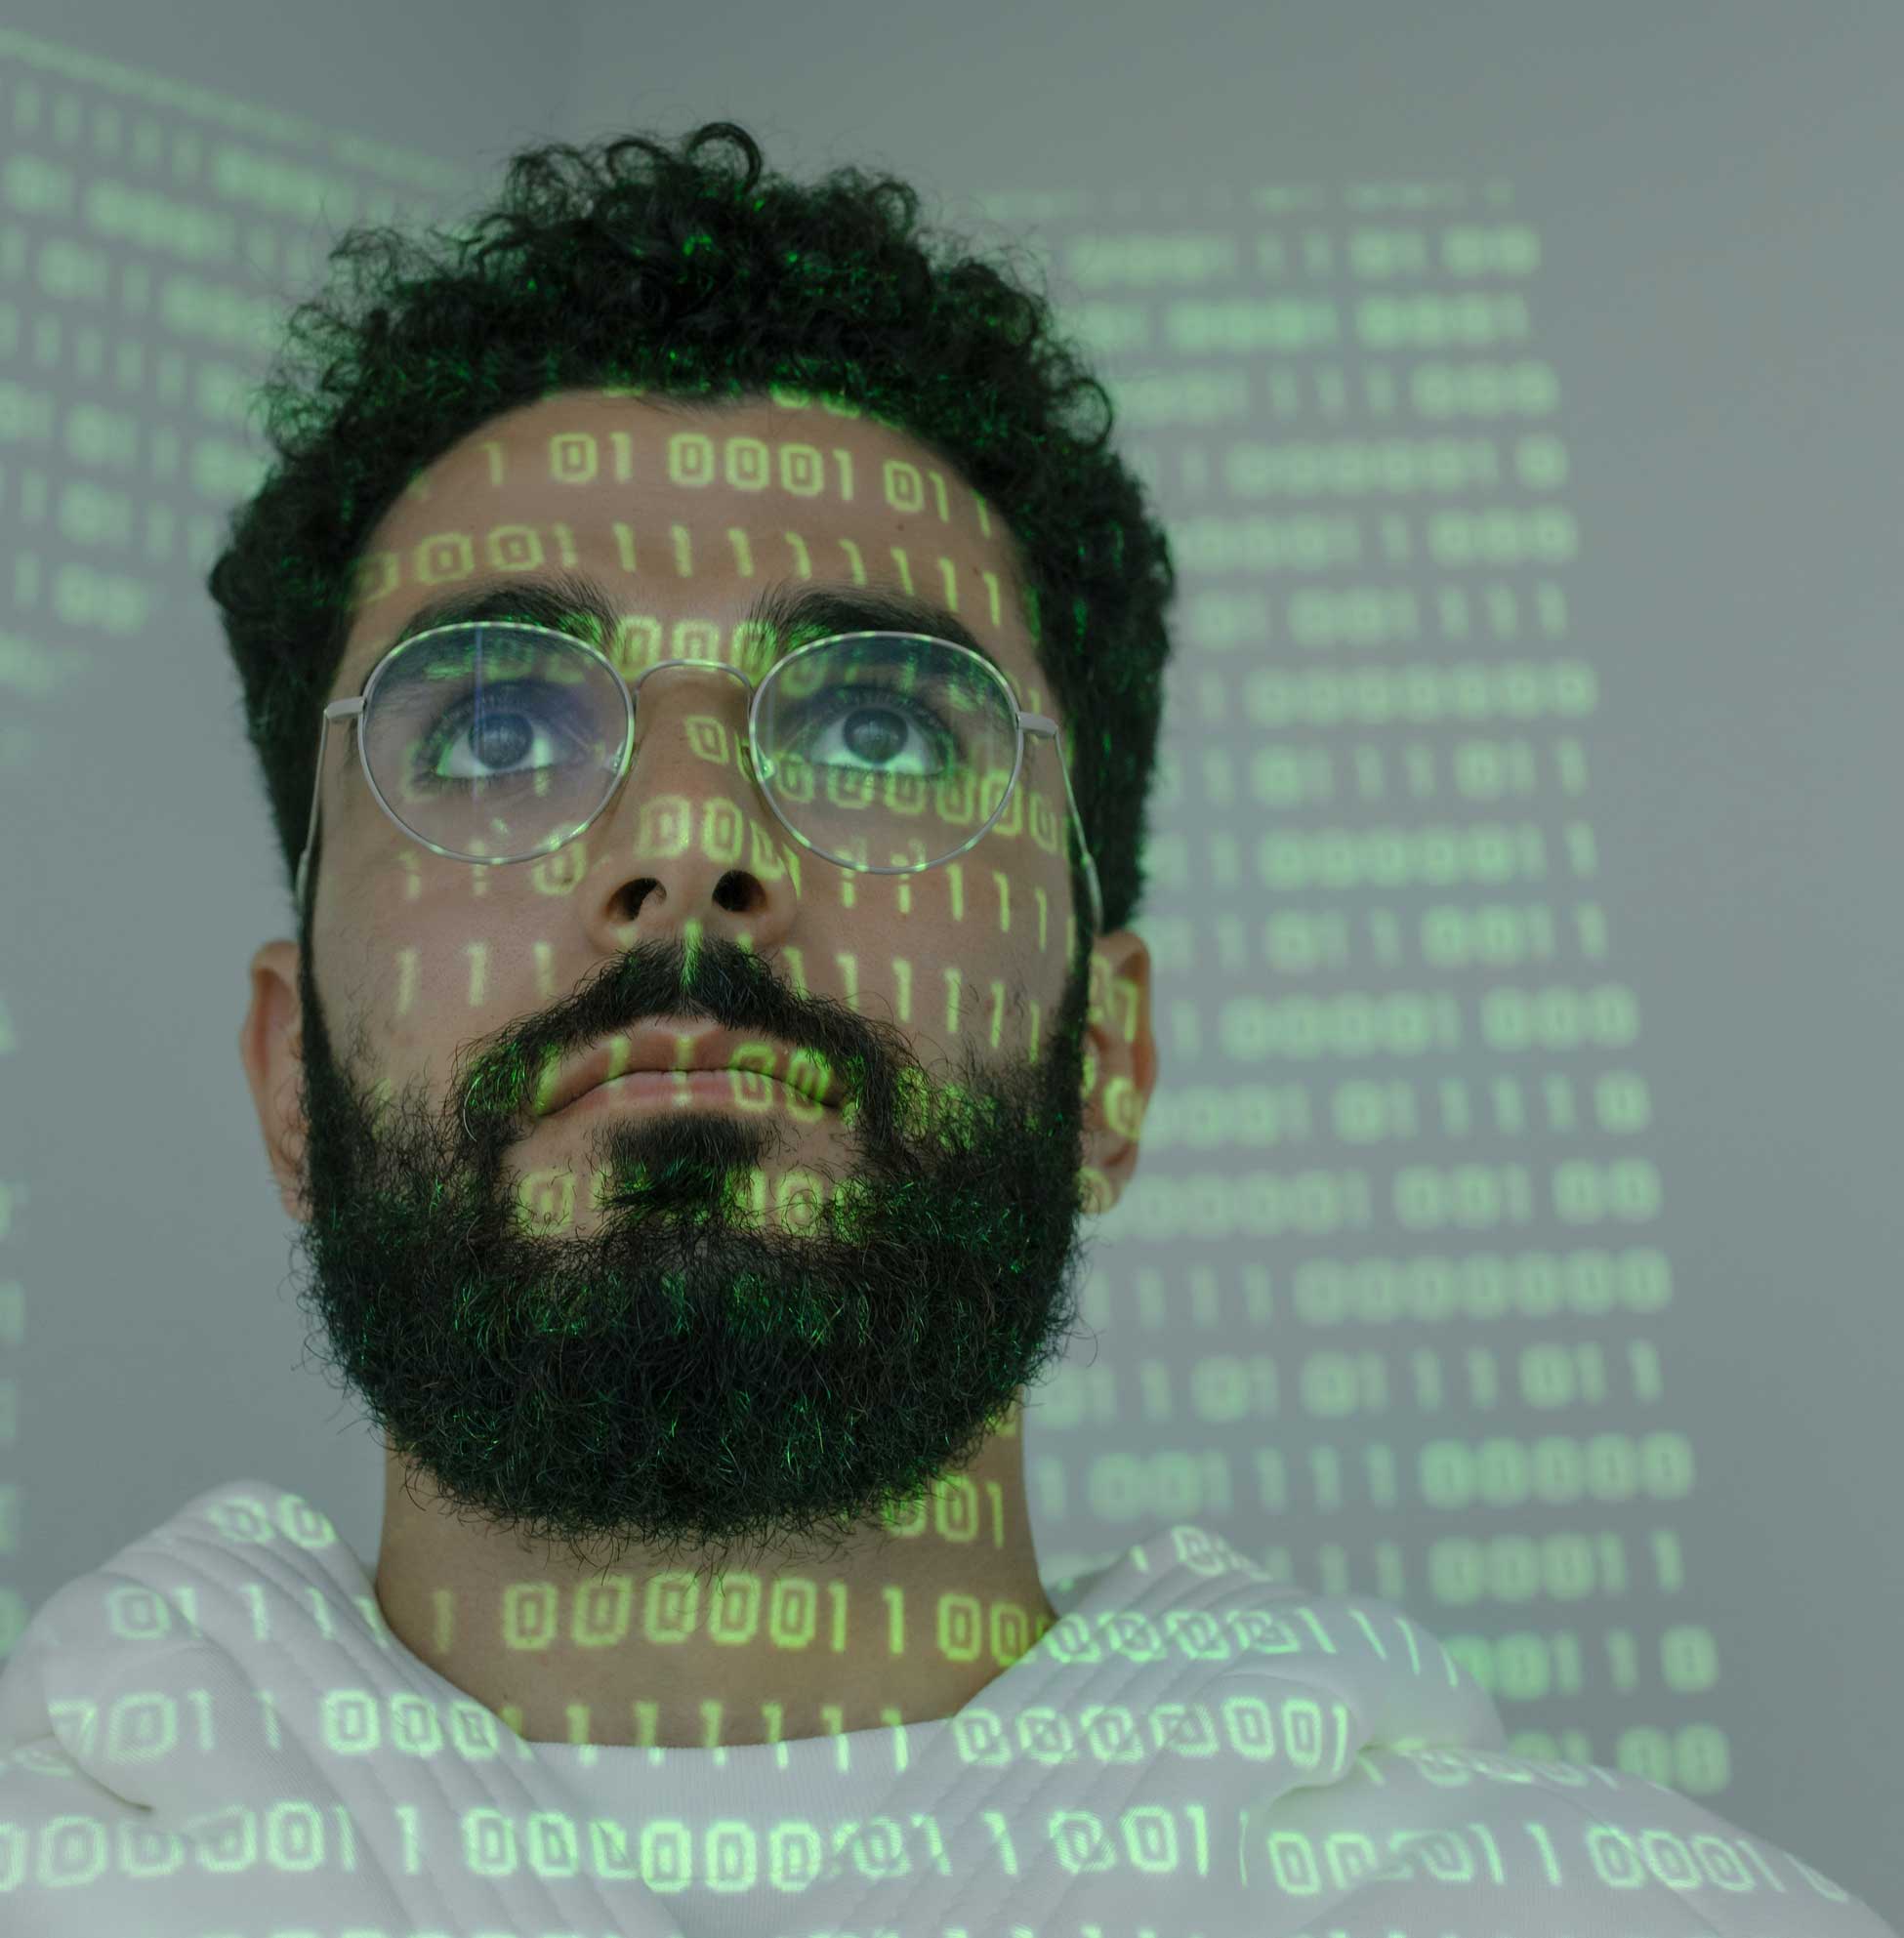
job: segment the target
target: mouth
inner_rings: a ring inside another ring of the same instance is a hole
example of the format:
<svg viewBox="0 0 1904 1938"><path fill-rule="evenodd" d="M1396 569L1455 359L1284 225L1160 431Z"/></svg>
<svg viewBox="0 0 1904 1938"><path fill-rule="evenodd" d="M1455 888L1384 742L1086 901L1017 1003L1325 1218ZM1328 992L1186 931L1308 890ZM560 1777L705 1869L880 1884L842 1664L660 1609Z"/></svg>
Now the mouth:
<svg viewBox="0 0 1904 1938"><path fill-rule="evenodd" d="M841 1097L826 1063L780 1043L671 1020L601 1041L569 1062L552 1081L536 1112L540 1116L560 1115L595 1097L595 1109L615 1101L726 1100L743 1109L762 1110L773 1099L789 1105L796 1094L809 1105L838 1112Z"/></svg>
<svg viewBox="0 0 1904 1938"><path fill-rule="evenodd" d="M773 1078L753 1070L727 1068L716 1070L634 1070L595 1085L550 1115L556 1119L621 1108L679 1109L697 1104L720 1104L751 1114L789 1108L796 1097L809 1105L815 1100ZM833 1113L836 1106L823 1104L817 1107Z"/></svg>

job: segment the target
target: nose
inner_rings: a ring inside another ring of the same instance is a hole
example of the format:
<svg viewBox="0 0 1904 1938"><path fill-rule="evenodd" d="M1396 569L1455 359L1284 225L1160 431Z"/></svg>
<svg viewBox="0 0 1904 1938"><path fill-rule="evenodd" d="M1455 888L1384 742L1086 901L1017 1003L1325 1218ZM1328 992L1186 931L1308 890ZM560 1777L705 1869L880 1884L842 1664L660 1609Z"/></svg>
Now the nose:
<svg viewBox="0 0 1904 1938"><path fill-rule="evenodd" d="M686 686L675 680L658 688L648 684L657 674L693 672L702 675L720 675L738 685L743 723L755 690L754 682L739 669L715 661L676 658L658 662L642 671L629 685L634 714L637 742L645 729L642 722L653 714L657 699L680 690L695 706L725 697L725 685Z"/></svg>

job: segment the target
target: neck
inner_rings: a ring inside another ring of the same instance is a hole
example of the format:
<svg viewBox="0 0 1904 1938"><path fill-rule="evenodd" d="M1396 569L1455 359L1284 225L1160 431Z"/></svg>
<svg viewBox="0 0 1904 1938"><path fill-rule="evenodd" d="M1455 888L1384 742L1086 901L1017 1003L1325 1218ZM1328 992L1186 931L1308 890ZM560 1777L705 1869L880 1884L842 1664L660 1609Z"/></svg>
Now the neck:
<svg viewBox="0 0 1904 1938"><path fill-rule="evenodd" d="M527 1741L701 1749L779 1742L949 1717L1033 1646L1057 1620L1039 1579L1025 1501L1017 1412L963 1473L942 1479L907 1532L809 1560L780 1554L709 1580L692 1554L654 1564L636 1548L604 1574L468 1518L458 1521L421 1473L408 1490L400 1462L387 1452L385 1512L375 1588L391 1631L409 1650Z"/></svg>

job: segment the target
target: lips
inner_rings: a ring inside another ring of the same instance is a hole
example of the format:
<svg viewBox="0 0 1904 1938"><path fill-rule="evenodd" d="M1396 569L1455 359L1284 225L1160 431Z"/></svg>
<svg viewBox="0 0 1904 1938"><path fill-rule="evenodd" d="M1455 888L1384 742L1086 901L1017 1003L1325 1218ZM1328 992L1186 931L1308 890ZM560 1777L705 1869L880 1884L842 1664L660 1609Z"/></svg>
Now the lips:
<svg viewBox="0 0 1904 1938"><path fill-rule="evenodd" d="M665 1019L636 1031L604 1040L561 1068L538 1115L552 1115L601 1084L635 1071L717 1071L733 1068L787 1084L794 1053L787 1046L743 1033ZM797 1078L809 1095L820 1075L811 1058L802 1058ZM837 1110L839 1084L836 1072L823 1106Z"/></svg>

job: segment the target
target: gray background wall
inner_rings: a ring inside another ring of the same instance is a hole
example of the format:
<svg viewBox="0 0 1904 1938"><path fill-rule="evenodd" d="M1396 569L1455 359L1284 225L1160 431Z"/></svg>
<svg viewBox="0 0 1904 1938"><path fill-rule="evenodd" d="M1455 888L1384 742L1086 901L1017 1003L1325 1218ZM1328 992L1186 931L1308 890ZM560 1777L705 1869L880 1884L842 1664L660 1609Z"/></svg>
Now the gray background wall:
<svg viewBox="0 0 1904 1938"><path fill-rule="evenodd" d="M1147 7L937 9L411 4L116 6L10 0L0 88L0 1646L51 1591L215 1483L255 1474L310 1495L374 1558L382 1474L376 1442L303 1359L284 1227L234 1051L250 950L290 926L203 576L217 520L251 476L241 392L335 227L379 205L450 217L475 206L515 145L737 118L791 174L856 160L914 180L947 224L1031 249L1120 404L1121 438L1174 529L1183 580L1151 903L1162 1080L1135 1190L1101 1227L1086 1313L1101 1337L1036 1396L1026 1447L1041 1560L1065 1574L1174 1519L1201 1522L1293 1578L1399 1600L1492 1685L1516 1741L1666 1780L1806 1859L1904 1924L1892 1748L1902 1735L1897 1403L1900 1322L1897 500L1898 113L1904 13L1874 5ZM1621 1260L1604 1309L1344 1318L1317 1301L1328 1269L1380 1260L1516 1261ZM1296 677L1445 667L1526 668L1541 705L1422 722L1287 713ZM1347 1047L1345 998L1432 1001L1458 1035L1424 1054ZM1438 438L1498 469L1393 490L1326 468L1377 439L1419 457ZM1369 1226L1313 1229L1250 1214L1304 1174L1362 1182ZM1521 1166L1532 1215L1403 1217L1405 1181L1500 1183ZM1416 637L1327 638L1317 594L1415 596ZM1315 569L1269 561L1308 519L1349 531L1361 562ZM1269 323L1293 296L1328 306L1333 344L1280 348ZM1365 868L1385 828L1408 866L1331 886L1324 837ZM1374 1086L1389 1113L1372 1141L1343 1132L1351 1085ZM1431 885L1418 838L1440 828L1465 865ZM1380 296L1413 298L1402 342L1375 342ZM103 180L168 198L161 221L91 188ZM235 197L206 161L229 144L252 155ZM1476 868L1474 835L1509 830L1505 874ZM1552 704L1558 666L1592 679L1583 710ZM1521 997L1543 997L1526 1048L1501 1034ZM1257 1405L1228 1405L1238 1367L1267 1361ZM1386 763L1387 799L1359 792L1356 747ZM1466 404L1425 416L1432 364ZM1334 789L1275 793L1292 758ZM1490 563L1453 557L1462 533L1494 533ZM1436 624L1457 592L1471 615L1466 639ZM1466 1134L1443 1121L1451 1084L1473 1107ZM1297 943L1338 933L1342 953L1305 963ZM1272 1096L1279 1134L1245 1128Z"/></svg>

